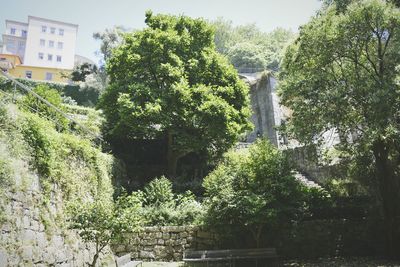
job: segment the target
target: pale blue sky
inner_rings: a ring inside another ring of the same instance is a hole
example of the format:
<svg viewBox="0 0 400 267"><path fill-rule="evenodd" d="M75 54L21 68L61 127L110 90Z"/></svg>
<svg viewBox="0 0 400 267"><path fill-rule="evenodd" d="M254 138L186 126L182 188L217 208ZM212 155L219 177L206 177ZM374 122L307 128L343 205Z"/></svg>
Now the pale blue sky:
<svg viewBox="0 0 400 267"><path fill-rule="evenodd" d="M99 49L99 43L92 39L92 32L100 31L115 25L121 25L126 27L139 29L144 27L144 12L149 9L156 13L183 14L194 17L203 17L210 20L220 17L231 20L236 25L254 23L262 30L268 32L277 27L290 28L295 31L310 18L321 5L320 1L316 0L204 0L200 1L190 0L0 0L0 32L3 33L5 28L5 19L16 20L26 22L29 15L73 23L79 25L76 53L90 58L98 62L94 52Z"/></svg>

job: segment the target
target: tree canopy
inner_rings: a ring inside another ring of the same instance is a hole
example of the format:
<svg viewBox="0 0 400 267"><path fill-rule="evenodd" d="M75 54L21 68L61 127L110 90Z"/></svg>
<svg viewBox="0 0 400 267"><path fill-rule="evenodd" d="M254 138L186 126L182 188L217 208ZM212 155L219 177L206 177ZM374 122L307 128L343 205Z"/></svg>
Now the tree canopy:
<svg viewBox="0 0 400 267"><path fill-rule="evenodd" d="M282 103L294 111L287 128L297 139L305 143L312 143L322 139L322 133L334 128L342 139L338 148L346 152L349 158L354 160L363 159L364 169L370 169L372 173L367 183L373 186L379 197L385 221L386 236L388 246L387 251L393 255L399 251L400 234L395 220L400 214L400 202L399 149L399 92L400 87L396 80L399 74L400 54L400 11L391 4L377 0L353 1L341 14L334 6L328 7L306 25L301 28L300 35L287 51L283 63L280 86Z"/></svg>
<svg viewBox="0 0 400 267"><path fill-rule="evenodd" d="M214 40L216 45L217 51L226 56L234 66L240 69L247 68L278 70L284 49L289 42L293 39L294 35L291 31L282 28L278 28L269 33L262 32L255 24L250 24L237 26L233 26L231 21L228 21L220 18L212 22L212 24L215 29L215 36Z"/></svg>
<svg viewBox="0 0 400 267"><path fill-rule="evenodd" d="M204 21L183 16L157 15L147 12L145 21L148 27L140 31L125 34L123 43L115 49L107 62L107 69L111 83L101 98L100 105L107 119L106 135L118 138L122 137L134 140L157 139L164 140L167 148L166 158L170 175L175 175L177 161L189 153L206 153L211 156L219 155L234 144L238 139L239 135L251 127L248 119L250 115L248 93L248 88L225 58L216 52L213 40L213 28Z"/></svg>

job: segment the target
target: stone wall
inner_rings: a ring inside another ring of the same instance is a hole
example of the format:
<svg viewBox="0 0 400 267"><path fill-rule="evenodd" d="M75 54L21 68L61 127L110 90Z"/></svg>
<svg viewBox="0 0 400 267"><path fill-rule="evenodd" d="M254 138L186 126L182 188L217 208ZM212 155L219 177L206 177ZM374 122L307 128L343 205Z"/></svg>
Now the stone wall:
<svg viewBox="0 0 400 267"><path fill-rule="evenodd" d="M294 227L292 231L281 237L280 243L277 247L279 255L285 258L309 258L345 256L349 257L354 256L380 256L384 255L384 238L382 225L382 221L372 219L362 218L360 219L332 219L305 221L300 223Z"/></svg>
<svg viewBox="0 0 400 267"><path fill-rule="evenodd" d="M0 267L25 266L33 266L37 267L52 266L74 266L78 267L87 266L87 262L91 262L94 252L94 247L83 242L75 232L67 229L63 224L65 221L62 217L62 201L59 188L53 188L52 195L47 205L41 192L39 184L39 178L33 175L23 178L19 177L11 190L3 191L0 197L3 211L0 227ZM113 266L113 257L109 250L102 255L100 261L109 266Z"/></svg>
<svg viewBox="0 0 400 267"><path fill-rule="evenodd" d="M261 241L263 247L275 247L280 257L288 259L291 258L303 258L303 259L327 256L333 257L338 256L372 256L383 255L383 246L382 223L372 219L360 218L362 219L331 219L304 221L297 224L289 231L284 231L280 234L278 239L271 244L271 239ZM127 236L125 244L114 247L113 250L119 255L124 255L130 253L133 258L145 261L178 261L182 260L184 250L189 249L199 250L214 249L245 248L246 244L252 247L245 241L246 237L238 235L234 241L231 236L229 243L195 226L166 226L162 227L145 227L141 232Z"/></svg>
<svg viewBox="0 0 400 267"><path fill-rule="evenodd" d="M118 245L112 249L119 255L130 253L133 258L148 261L178 261L182 260L184 250L189 249L209 249L216 248L216 239L215 235L205 232L201 228L194 226L157 226L153 227L145 227L139 233L135 233L127 236L125 244Z"/></svg>
<svg viewBox="0 0 400 267"><path fill-rule="evenodd" d="M343 170L339 164L329 165L323 165L318 162L318 158L317 151L314 147L307 147L303 146L301 147L297 147L284 150L284 152L289 158L295 169L304 175L308 178L320 184L325 184L333 178L339 178L344 176Z"/></svg>

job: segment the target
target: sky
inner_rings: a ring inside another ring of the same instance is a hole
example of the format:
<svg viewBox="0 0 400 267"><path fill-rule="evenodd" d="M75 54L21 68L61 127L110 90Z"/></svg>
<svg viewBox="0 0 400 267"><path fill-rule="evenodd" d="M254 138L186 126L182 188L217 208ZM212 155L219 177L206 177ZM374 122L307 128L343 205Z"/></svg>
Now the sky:
<svg viewBox="0 0 400 267"><path fill-rule="evenodd" d="M179 15L183 14L193 17L202 17L208 20L213 20L220 17L230 20L236 25L255 23L261 30L268 32L277 27L282 27L297 31L299 26L307 22L321 6L320 0L0 0L0 32L5 33L5 19L26 22L29 15L67 22L79 25L77 41L76 53L98 62L99 58L94 53L99 50L100 43L92 38L93 32L102 31L115 25L120 25L132 29L140 29L144 27L144 16L146 10L151 10L155 13L163 13Z"/></svg>

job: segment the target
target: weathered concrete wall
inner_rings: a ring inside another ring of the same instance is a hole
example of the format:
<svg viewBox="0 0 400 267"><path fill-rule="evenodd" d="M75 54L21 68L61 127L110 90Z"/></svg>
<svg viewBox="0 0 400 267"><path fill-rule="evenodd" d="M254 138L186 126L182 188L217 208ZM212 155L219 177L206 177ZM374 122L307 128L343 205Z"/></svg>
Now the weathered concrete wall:
<svg viewBox="0 0 400 267"><path fill-rule="evenodd" d="M247 81L250 87L250 96L252 111L252 115L251 120L255 127L253 131L249 133L246 139L246 142L254 142L257 137L267 137L272 144L278 146L280 142L278 134L275 127L280 125L283 115L279 103L279 99L276 93L276 79L271 75L266 73L255 75L255 77L249 77L245 75L241 76Z"/></svg>
<svg viewBox="0 0 400 267"><path fill-rule="evenodd" d="M64 224L65 220L62 216L62 201L60 191L54 187L49 203L45 204L44 199L39 186L39 179L35 174L20 180L13 186L11 190L3 191L1 196L3 212L2 217L2 223L0 226L0 267L25 266L33 266L37 267L52 266L74 266L78 267L87 266L87 262L91 262L94 252L94 247L84 243L75 232L67 229ZM113 256L107 251L109 255L103 254L100 261L109 266L113 266Z"/></svg>
<svg viewBox="0 0 400 267"><path fill-rule="evenodd" d="M182 260L184 250L189 249L211 249L216 247L216 239L215 235L206 232L195 226L157 226L153 227L144 227L141 232L129 235L126 239L126 243L114 247L113 250L119 255L130 253L133 258L148 261L178 261Z"/></svg>

